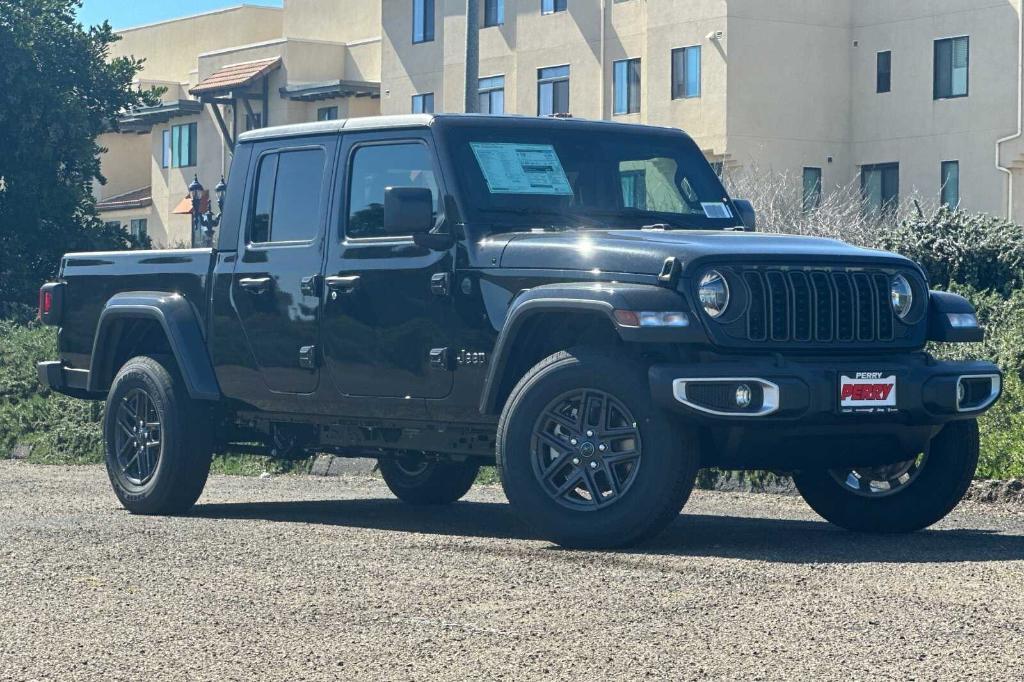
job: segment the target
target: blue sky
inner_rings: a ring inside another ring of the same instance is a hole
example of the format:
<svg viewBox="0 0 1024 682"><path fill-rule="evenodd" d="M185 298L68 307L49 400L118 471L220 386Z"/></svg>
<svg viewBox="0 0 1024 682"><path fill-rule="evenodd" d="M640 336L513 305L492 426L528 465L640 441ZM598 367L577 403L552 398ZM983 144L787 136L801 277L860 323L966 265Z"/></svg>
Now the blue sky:
<svg viewBox="0 0 1024 682"><path fill-rule="evenodd" d="M244 4L274 6L281 7L282 0L93 0L85 0L78 16L81 22L86 25L98 24L105 20L110 21L114 28L124 28Z"/></svg>

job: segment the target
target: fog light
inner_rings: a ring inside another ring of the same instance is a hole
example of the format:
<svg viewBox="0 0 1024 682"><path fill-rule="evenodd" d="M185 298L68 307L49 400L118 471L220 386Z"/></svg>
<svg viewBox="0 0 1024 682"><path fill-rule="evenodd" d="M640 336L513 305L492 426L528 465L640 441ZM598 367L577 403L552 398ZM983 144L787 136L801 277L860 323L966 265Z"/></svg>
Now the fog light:
<svg viewBox="0 0 1024 682"><path fill-rule="evenodd" d="M742 384L737 387L735 395L735 402L737 407L741 409L747 408L751 405L752 399L752 392L750 387L746 384Z"/></svg>
<svg viewBox="0 0 1024 682"><path fill-rule="evenodd" d="M963 405L964 401L966 397L966 389L965 385L963 381L959 381L957 385L957 401L958 407Z"/></svg>

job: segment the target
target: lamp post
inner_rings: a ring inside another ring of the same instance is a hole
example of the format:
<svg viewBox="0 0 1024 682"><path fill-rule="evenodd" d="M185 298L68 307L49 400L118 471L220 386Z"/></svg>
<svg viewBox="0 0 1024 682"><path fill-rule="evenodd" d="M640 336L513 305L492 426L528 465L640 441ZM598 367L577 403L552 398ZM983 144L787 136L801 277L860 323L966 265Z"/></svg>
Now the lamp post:
<svg viewBox="0 0 1024 682"><path fill-rule="evenodd" d="M204 248L212 247L213 243L214 231L219 225L221 219L227 187L223 176L214 189L218 198L218 215L212 212L212 206L208 204L206 212L202 211L202 200L205 189L196 175L188 188L192 204L191 214L192 218L192 240L194 246Z"/></svg>

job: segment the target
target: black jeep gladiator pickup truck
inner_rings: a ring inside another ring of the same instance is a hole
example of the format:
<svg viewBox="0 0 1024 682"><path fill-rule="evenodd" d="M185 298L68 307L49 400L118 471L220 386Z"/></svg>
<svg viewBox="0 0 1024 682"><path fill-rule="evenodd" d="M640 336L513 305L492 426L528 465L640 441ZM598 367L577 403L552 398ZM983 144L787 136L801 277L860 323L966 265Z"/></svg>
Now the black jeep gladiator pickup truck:
<svg viewBox="0 0 1024 682"><path fill-rule="evenodd" d="M386 483L399 498L419 505L452 503L468 492L480 466L496 464L508 499L539 536L576 548L626 546L652 536L680 513L701 467L792 471L803 498L826 519L848 529L906 533L935 523L960 501L975 471L979 448L977 417L1000 397L1002 373L991 362L939 362L924 350L927 341L968 342L983 338L972 305L959 296L930 290L922 269L905 258L824 239L756 233L750 203L731 199L693 141L679 130L576 120L453 115L356 119L258 130L240 137L213 249L73 254L64 257L58 280L40 291L40 318L59 327L59 360L39 365L39 376L51 389L86 399L105 399L106 464L113 487L126 509L143 514L181 514L197 502L214 453L231 449L295 459L317 452L377 458Z"/></svg>

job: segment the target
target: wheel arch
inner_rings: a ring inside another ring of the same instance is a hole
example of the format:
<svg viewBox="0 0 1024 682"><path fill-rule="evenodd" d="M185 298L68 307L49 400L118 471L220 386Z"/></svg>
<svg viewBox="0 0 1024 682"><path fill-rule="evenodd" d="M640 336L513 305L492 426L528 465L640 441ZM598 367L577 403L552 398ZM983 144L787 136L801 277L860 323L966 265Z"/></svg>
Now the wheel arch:
<svg viewBox="0 0 1024 682"><path fill-rule="evenodd" d="M215 401L220 399L221 393L207 349L206 341L197 314L189 302L181 294L162 292L124 292L109 299L100 315L93 345L88 387L89 393L104 393L108 390L116 373L127 360L136 355L152 355L165 354L174 357L190 397L197 400Z"/></svg>
<svg viewBox="0 0 1024 682"><path fill-rule="evenodd" d="M654 285L594 283L580 283L544 285L523 292L512 301L500 329L482 391L479 408L482 414L497 414L516 382L537 362L558 351L581 345L603 346L638 343L664 343L691 342L704 336L698 325L677 329L646 329L622 326L615 318L615 310L654 311L688 311L684 298L675 291Z"/></svg>

